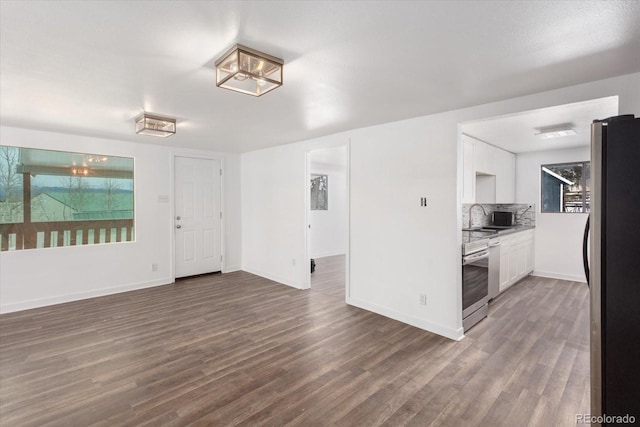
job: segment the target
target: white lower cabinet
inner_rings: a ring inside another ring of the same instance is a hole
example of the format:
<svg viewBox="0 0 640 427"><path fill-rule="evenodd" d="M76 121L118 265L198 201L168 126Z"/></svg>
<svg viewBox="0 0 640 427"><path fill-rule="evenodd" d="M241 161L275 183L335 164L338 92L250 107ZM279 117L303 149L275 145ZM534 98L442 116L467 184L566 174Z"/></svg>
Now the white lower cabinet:
<svg viewBox="0 0 640 427"><path fill-rule="evenodd" d="M508 256L509 261L509 273L508 277L507 286L517 280L518 272L518 267L517 248L515 245L511 245L511 250Z"/></svg>
<svg viewBox="0 0 640 427"><path fill-rule="evenodd" d="M509 277L509 264L510 250L510 246L501 241L500 252L500 262L499 285L499 291L501 292L508 287Z"/></svg>
<svg viewBox="0 0 640 427"><path fill-rule="evenodd" d="M500 261L499 290L502 292L534 270L534 251L535 247L534 236L534 230L530 229L500 237L501 244L500 249Z"/></svg>

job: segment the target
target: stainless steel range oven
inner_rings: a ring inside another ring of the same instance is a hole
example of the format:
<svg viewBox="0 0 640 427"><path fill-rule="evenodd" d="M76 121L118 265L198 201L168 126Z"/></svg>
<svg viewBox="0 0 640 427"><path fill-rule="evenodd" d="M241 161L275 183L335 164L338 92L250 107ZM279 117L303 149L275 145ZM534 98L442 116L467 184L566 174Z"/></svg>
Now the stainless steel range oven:
<svg viewBox="0 0 640 427"><path fill-rule="evenodd" d="M463 250L462 265L463 321L463 329L466 331L487 316L489 295L488 296L489 272L489 251L487 246L479 248L474 248L473 252L467 253Z"/></svg>

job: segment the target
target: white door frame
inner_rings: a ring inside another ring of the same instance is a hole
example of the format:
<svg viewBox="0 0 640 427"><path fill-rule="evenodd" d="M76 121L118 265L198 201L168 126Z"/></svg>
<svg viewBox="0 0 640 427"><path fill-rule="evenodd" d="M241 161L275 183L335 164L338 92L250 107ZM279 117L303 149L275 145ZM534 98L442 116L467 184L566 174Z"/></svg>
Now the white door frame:
<svg viewBox="0 0 640 427"><path fill-rule="evenodd" d="M310 208L310 187L309 185L311 177L310 164L310 158L311 152L328 149L346 147L346 165L345 169L346 175L346 219L347 229L345 257L345 302L350 301L350 241L351 233L350 210L351 199L350 196L350 173L351 141L349 138L346 143L322 147L318 147L305 151L305 178L304 182L305 194L305 204L304 208L305 216L304 230L305 244L306 275L303 289L311 289L311 273L309 244L310 244L309 218Z"/></svg>
<svg viewBox="0 0 640 427"><path fill-rule="evenodd" d="M170 170L171 181L170 194L170 207L171 217L170 224L171 230L170 234L171 250L170 276L174 283L176 279L175 274L175 215L175 163L176 157L186 157L198 159L213 160L219 160L222 173L220 180L220 205L222 216L220 225L221 243L220 254L222 255L221 268L222 273L226 272L225 234L226 226L225 227L226 212L224 188L225 168L224 157L216 154L197 151L181 150L179 151L172 151L171 155Z"/></svg>

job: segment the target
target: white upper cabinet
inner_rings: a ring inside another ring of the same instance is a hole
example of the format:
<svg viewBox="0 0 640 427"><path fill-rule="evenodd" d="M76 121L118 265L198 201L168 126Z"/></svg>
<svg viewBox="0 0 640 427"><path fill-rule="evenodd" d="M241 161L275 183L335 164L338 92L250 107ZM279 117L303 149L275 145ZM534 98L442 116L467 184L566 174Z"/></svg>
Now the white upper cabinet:
<svg viewBox="0 0 640 427"><path fill-rule="evenodd" d="M475 142L475 170L476 174L485 175L496 175L496 151L502 151L481 141L477 140Z"/></svg>
<svg viewBox="0 0 640 427"><path fill-rule="evenodd" d="M496 170L496 203L515 203L515 154L499 149L495 148Z"/></svg>
<svg viewBox="0 0 640 427"><path fill-rule="evenodd" d="M511 153L485 143L481 141L463 134L462 136L463 168L462 203L515 203L515 155Z"/></svg>

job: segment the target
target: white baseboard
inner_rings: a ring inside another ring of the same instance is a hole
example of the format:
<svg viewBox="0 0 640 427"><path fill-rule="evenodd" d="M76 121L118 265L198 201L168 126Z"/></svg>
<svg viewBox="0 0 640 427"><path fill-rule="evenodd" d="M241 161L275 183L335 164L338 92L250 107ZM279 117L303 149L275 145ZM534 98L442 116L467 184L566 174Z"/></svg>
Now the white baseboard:
<svg viewBox="0 0 640 427"><path fill-rule="evenodd" d="M222 269L222 273L229 273L242 270L241 266L239 265L235 265L233 266L225 266L223 270Z"/></svg>
<svg viewBox="0 0 640 427"><path fill-rule="evenodd" d="M243 265L242 270L255 275L286 285L296 289L303 289L304 287L297 284L293 283L288 280L278 276L245 266Z"/></svg>
<svg viewBox="0 0 640 427"><path fill-rule="evenodd" d="M464 332L462 327L458 329L453 329L422 319L407 315L385 307L375 304L352 298L347 298L347 304L369 311L416 327L445 337L454 340L459 341L464 338Z"/></svg>
<svg viewBox="0 0 640 427"><path fill-rule="evenodd" d="M69 302L91 298L142 289L174 283L174 281L171 277L157 280L137 283L110 288L106 288L84 292L24 301L20 302L0 305L0 313L7 313L42 307Z"/></svg>
<svg viewBox="0 0 640 427"><path fill-rule="evenodd" d="M344 251L334 251L332 252L327 252L316 254L311 255L310 258L321 258L340 255L344 255L347 253Z"/></svg>
<svg viewBox="0 0 640 427"><path fill-rule="evenodd" d="M561 273L544 271L534 270L531 274L534 276L549 278L570 281L586 283L586 277L583 275L570 275Z"/></svg>

